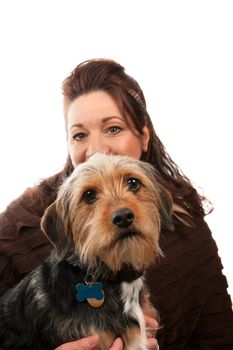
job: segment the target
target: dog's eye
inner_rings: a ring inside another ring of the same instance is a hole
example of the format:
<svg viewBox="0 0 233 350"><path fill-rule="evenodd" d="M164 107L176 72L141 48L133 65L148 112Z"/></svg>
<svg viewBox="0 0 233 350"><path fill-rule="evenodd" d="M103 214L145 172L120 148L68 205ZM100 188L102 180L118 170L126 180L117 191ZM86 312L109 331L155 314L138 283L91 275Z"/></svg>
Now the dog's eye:
<svg viewBox="0 0 233 350"><path fill-rule="evenodd" d="M140 189L141 183L138 179L134 178L129 178L127 181L128 189L133 192L137 192Z"/></svg>
<svg viewBox="0 0 233 350"><path fill-rule="evenodd" d="M85 191L82 196L82 201L83 199L86 203L90 204L93 204L97 199L97 192L94 190L90 189L90 190Z"/></svg>

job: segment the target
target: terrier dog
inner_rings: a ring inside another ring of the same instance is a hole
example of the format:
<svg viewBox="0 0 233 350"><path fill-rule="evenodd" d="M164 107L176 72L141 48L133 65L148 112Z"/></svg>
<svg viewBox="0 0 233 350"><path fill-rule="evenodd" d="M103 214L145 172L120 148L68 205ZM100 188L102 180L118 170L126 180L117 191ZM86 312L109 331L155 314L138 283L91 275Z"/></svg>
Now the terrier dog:
<svg viewBox="0 0 233 350"><path fill-rule="evenodd" d="M42 219L41 227L54 246L52 253L44 263L25 277L17 286L9 291L0 300L0 349L50 350L64 343L79 339L95 333L100 336L100 349L107 350L117 336L122 337L125 350L147 350L147 344L145 324L143 314L154 315L154 309L145 302L144 270L162 253L159 246L159 235L162 222L172 229L171 214L172 202L171 197L158 182L153 167L144 162L125 157L96 154L86 162L76 167L60 188L56 201L48 207Z"/></svg>

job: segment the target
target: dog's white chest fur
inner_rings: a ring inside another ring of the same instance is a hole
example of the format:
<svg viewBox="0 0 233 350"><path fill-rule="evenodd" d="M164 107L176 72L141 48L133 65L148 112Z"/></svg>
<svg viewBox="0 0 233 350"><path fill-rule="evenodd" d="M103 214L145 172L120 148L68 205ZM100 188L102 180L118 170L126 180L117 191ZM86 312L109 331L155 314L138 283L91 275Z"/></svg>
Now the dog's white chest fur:
<svg viewBox="0 0 233 350"><path fill-rule="evenodd" d="M134 318L138 321L140 326L141 332L140 338L135 340L135 343L127 350L146 350L147 348L146 343L147 345L146 331L144 318L142 310L139 304L139 295L143 287L143 278L141 277L136 280L130 283L124 282L122 282L121 287L121 296L124 306L124 313Z"/></svg>

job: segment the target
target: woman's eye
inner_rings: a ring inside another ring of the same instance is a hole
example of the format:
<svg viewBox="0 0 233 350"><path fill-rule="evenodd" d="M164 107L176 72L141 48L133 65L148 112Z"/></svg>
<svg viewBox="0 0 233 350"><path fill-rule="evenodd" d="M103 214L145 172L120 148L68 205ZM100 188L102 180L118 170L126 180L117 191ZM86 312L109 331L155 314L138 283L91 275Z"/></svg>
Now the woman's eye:
<svg viewBox="0 0 233 350"><path fill-rule="evenodd" d="M110 127L105 131L109 134L114 135L115 135L119 133L122 129L121 127L117 126L112 126Z"/></svg>
<svg viewBox="0 0 233 350"><path fill-rule="evenodd" d="M140 188L141 187L141 183L138 179L134 178L129 178L127 181L127 183L129 191L133 192L137 192Z"/></svg>
<svg viewBox="0 0 233 350"><path fill-rule="evenodd" d="M87 133L81 132L77 133L73 136L73 138L74 140L79 141L83 140L87 135L85 134Z"/></svg>
<svg viewBox="0 0 233 350"><path fill-rule="evenodd" d="M90 189L86 191L85 191L82 196L82 200L86 202L88 204L93 204L97 199L97 192L94 190Z"/></svg>

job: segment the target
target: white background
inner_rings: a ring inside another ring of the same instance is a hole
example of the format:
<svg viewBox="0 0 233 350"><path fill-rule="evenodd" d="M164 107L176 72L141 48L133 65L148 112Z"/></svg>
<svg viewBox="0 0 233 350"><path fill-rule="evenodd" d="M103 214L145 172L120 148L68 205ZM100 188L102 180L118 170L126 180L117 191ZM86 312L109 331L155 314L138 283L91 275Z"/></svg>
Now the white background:
<svg viewBox="0 0 233 350"><path fill-rule="evenodd" d="M0 178L0 211L4 210L7 204L27 187L36 183L41 178L51 175L63 167L66 157L66 144L63 126L61 84L63 80L77 64L87 59L99 57L113 58L127 68L128 73L137 79L145 93L149 112L159 135L173 159L177 162L184 172L213 203L215 210L207 219L217 243L230 287L229 292L233 296L232 239L232 156L233 144L232 140L233 94L233 1L198 1L114 0L82 1L0 0L0 157L1 165Z"/></svg>

